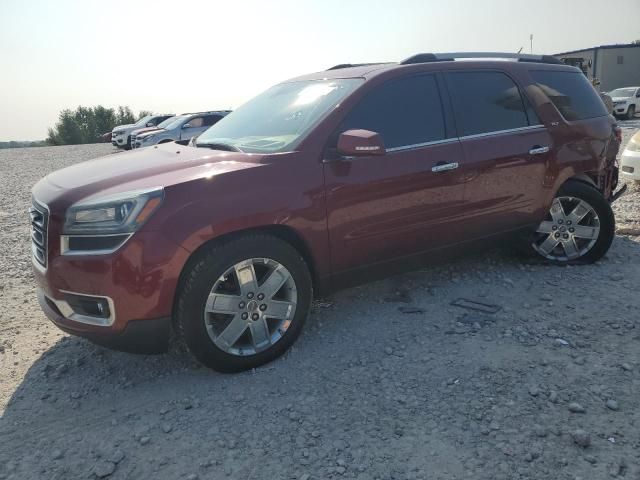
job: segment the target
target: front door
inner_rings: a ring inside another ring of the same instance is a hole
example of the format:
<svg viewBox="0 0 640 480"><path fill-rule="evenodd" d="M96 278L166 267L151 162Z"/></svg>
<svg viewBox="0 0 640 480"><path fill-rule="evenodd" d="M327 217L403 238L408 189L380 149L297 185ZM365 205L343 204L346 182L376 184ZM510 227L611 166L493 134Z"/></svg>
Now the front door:
<svg viewBox="0 0 640 480"><path fill-rule="evenodd" d="M363 156L347 159L328 153L325 159L325 176L328 226L333 272L337 273L436 248L456 240L460 210L463 199L463 186L456 166L463 158L461 144L446 128L438 83L434 75L421 75L388 81L366 95L346 117L331 142L333 147L339 133L352 129L363 129L378 132L383 139L388 153L382 156Z"/></svg>

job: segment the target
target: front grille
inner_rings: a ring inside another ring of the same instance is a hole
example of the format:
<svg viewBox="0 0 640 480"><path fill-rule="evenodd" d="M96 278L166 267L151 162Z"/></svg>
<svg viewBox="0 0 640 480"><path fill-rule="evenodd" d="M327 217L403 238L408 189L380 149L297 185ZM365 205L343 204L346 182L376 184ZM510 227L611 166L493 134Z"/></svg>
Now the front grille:
<svg viewBox="0 0 640 480"><path fill-rule="evenodd" d="M33 200L32 206L29 210L31 221L32 254L37 262L45 268L47 265L47 239L48 221L49 221L47 209L43 206L34 201Z"/></svg>

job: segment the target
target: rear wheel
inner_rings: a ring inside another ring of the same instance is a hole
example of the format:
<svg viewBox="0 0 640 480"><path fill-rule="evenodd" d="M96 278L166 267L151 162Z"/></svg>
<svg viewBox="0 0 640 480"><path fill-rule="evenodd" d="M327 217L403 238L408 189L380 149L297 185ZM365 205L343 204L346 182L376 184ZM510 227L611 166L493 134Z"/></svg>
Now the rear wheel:
<svg viewBox="0 0 640 480"><path fill-rule="evenodd" d="M636 109L635 105L630 105L627 112L627 119L634 119L635 117Z"/></svg>
<svg viewBox="0 0 640 480"><path fill-rule="evenodd" d="M257 367L282 355L294 342L300 333L309 311L312 295L312 284L307 266L299 253L287 243L269 235L256 234L238 238L233 241L218 245L203 254L191 265L178 300L176 319L187 346L193 355L206 366L221 372L235 372Z"/></svg>
<svg viewBox="0 0 640 480"><path fill-rule="evenodd" d="M549 261L558 264L569 264L592 263L601 258L609 249L615 233L615 220L611 207L598 190L591 186L581 182L570 181L563 185L554 199L547 217L540 225L537 230L535 239L531 245L535 252Z"/></svg>

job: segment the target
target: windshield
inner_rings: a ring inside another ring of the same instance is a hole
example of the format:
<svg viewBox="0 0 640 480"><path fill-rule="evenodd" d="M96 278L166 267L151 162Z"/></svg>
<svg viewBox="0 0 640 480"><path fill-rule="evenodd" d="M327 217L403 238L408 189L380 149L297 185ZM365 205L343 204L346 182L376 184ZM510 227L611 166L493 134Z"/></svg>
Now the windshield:
<svg viewBox="0 0 640 480"><path fill-rule="evenodd" d="M188 115L179 115L172 117L162 122L158 126L167 130L171 130L179 127L183 121L189 117Z"/></svg>
<svg viewBox="0 0 640 480"><path fill-rule="evenodd" d="M612 91L608 94L612 97L630 97L634 95L636 90L635 88L620 88Z"/></svg>
<svg viewBox="0 0 640 480"><path fill-rule="evenodd" d="M304 135L361 83L362 79L335 79L292 82L277 85L249 101L208 129L198 138L197 145L218 144L229 145L245 152L256 153L273 153L291 150Z"/></svg>
<svg viewBox="0 0 640 480"><path fill-rule="evenodd" d="M176 120L177 117L175 116L173 117L171 117L163 121L157 125L157 128L165 128Z"/></svg>
<svg viewBox="0 0 640 480"><path fill-rule="evenodd" d="M154 115L147 115L136 122L135 125L138 126L144 125L150 120L155 117L152 116Z"/></svg>

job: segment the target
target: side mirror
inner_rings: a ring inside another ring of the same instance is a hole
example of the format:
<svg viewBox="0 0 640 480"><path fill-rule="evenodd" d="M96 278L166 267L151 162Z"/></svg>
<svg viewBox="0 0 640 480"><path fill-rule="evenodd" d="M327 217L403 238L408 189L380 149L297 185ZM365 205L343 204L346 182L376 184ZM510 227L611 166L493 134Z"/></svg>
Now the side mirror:
<svg viewBox="0 0 640 480"><path fill-rule="evenodd" d="M337 145L337 150L339 154L346 157L377 156L386 155L386 150L382 138L378 133L366 130L355 129L343 132L339 137Z"/></svg>
<svg viewBox="0 0 640 480"><path fill-rule="evenodd" d="M637 92L636 94L636 98L640 98L640 92Z"/></svg>
<svg viewBox="0 0 640 480"><path fill-rule="evenodd" d="M191 128L191 125L188 123L187 123L183 125L182 128L183 129Z"/></svg>
<svg viewBox="0 0 640 480"><path fill-rule="evenodd" d="M146 125L146 127L151 127L155 126L153 122L148 122Z"/></svg>

